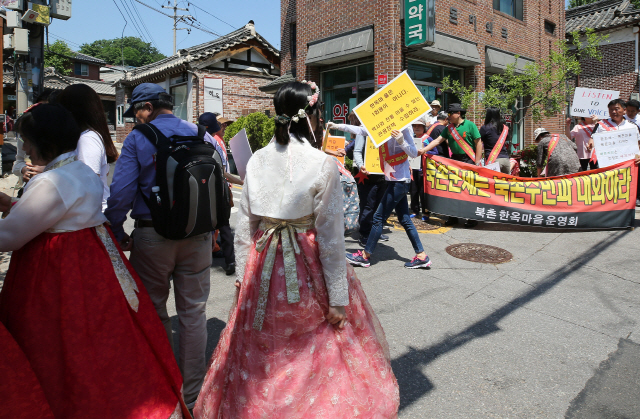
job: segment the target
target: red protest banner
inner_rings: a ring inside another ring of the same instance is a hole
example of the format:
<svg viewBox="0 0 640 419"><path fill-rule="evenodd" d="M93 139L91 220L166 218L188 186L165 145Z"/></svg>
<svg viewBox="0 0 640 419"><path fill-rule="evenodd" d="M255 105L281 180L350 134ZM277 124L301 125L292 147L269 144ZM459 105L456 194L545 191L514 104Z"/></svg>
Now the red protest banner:
<svg viewBox="0 0 640 419"><path fill-rule="evenodd" d="M424 163L425 171L424 182L428 208L435 213L470 219L514 224L561 228L625 228L631 226L634 220L637 185L636 169L632 160L608 167L566 176L545 178L522 178L496 172L480 167L437 156L429 156Z"/></svg>

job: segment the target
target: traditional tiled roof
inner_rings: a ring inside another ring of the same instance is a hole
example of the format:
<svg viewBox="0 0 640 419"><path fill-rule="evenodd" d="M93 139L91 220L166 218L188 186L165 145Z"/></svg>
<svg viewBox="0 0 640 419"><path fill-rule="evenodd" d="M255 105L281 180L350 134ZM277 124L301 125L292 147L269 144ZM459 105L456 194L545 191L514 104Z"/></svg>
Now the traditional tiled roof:
<svg viewBox="0 0 640 419"><path fill-rule="evenodd" d="M108 82L95 80L91 80L73 77L63 76L67 81L69 85L74 84L80 83L88 85L100 95L107 96L116 96L116 89L113 82Z"/></svg>
<svg viewBox="0 0 640 419"><path fill-rule="evenodd" d="M50 67L45 68L44 79L44 87L49 89L58 90L62 90L72 84L82 83L87 85L94 89L99 95L106 96L113 96L115 99L116 91L115 86L110 82L104 82L95 80L91 80L61 75L52 68ZM7 86L11 86L15 85L13 73L5 73L3 75L3 81Z"/></svg>
<svg viewBox="0 0 640 419"><path fill-rule="evenodd" d="M127 73L121 81L125 83L134 83L145 78L169 71L178 71L184 68L190 63L195 61L208 59L218 53L250 40L256 40L265 48L276 56L279 56L279 51L256 32L252 21L243 27L229 34L208 42L190 48L179 50L177 54L154 63L139 67Z"/></svg>
<svg viewBox="0 0 640 419"><path fill-rule="evenodd" d="M296 81L296 78L292 74L290 70L283 75L260 87L258 89L266 93L272 94L276 92L283 85L290 82Z"/></svg>
<svg viewBox="0 0 640 419"><path fill-rule="evenodd" d="M583 31L589 28L597 30L602 30L634 23L640 22L640 9L636 9L629 0L603 0L589 4L573 8L566 10L565 16L566 22L566 34L576 31Z"/></svg>
<svg viewBox="0 0 640 419"><path fill-rule="evenodd" d="M74 52L73 57L76 61L78 61L93 64L102 65L106 65L106 61L105 61L101 59L84 54L78 52Z"/></svg>

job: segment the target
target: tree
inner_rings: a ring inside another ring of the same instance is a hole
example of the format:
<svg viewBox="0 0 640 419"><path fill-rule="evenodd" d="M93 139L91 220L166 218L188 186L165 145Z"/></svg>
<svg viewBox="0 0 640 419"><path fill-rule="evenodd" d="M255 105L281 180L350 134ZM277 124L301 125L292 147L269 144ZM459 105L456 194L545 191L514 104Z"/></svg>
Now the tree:
<svg viewBox="0 0 640 419"><path fill-rule="evenodd" d="M233 137L244 128L246 131L247 135L252 151L256 151L267 145L273 137L275 130L275 121L261 112L256 112L245 116L241 117L232 124L226 128L224 136L224 141L228 144Z"/></svg>
<svg viewBox="0 0 640 419"><path fill-rule="evenodd" d="M463 107L476 110L477 105L484 107L499 107L503 113L511 113L514 109L516 117L522 109L523 118L530 116L536 123L544 117L552 117L565 109L573 91L568 85L572 79L581 73L580 60L591 59L602 60L602 55L598 46L607 37L595 34L591 28L584 33L575 32L571 34L571 41L559 40L546 59L526 65L521 73L516 73L517 55L516 62L509 65L503 73L491 76L484 93L475 92L472 86L465 87L458 81L446 77L443 81L443 91L448 89L460 98Z"/></svg>
<svg viewBox="0 0 640 419"><path fill-rule="evenodd" d="M86 43L81 45L79 52L101 59L112 65L122 65L124 55L124 64L128 66L138 67L155 62L167 57L150 44L136 37L125 37L108 40L104 39L95 41L89 44Z"/></svg>
<svg viewBox="0 0 640 419"><path fill-rule="evenodd" d="M44 60L45 67L53 67L58 73L66 75L70 74L71 70L70 65L70 60L74 55L74 53L64 41L58 40L46 47L45 45Z"/></svg>

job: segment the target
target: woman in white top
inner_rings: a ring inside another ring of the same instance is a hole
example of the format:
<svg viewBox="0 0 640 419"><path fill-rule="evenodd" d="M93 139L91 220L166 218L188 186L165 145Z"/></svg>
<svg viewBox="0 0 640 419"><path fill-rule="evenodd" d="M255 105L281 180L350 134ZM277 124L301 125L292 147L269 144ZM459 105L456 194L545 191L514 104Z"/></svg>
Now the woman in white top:
<svg viewBox="0 0 640 419"><path fill-rule="evenodd" d="M97 93L90 87L84 84L74 84L66 88L58 95L56 100L71 112L82 132L78 144L77 151L78 159L90 167L100 178L103 184L102 212L106 209L106 203L109 196L108 176L109 172L109 164L117 161L118 153L110 135L103 105Z"/></svg>
<svg viewBox="0 0 640 419"><path fill-rule="evenodd" d="M197 419L210 418L311 418L396 417L399 404L398 387L389 362L387 345L381 328L352 269L345 262L343 201L338 169L334 159L313 147L322 137L318 122L319 111L317 86L293 81L281 87L275 96L276 124L275 141L255 153L248 163L236 230L236 249L238 298L211 361L194 413Z"/></svg>
<svg viewBox="0 0 640 419"><path fill-rule="evenodd" d="M187 411L181 396L182 379L163 326L143 285L116 244L100 208L103 192L102 183L87 165L78 160L75 152L80 132L71 114L60 105L41 104L34 107L19 119L18 129L24 141L24 148L34 164L46 167L29 181L22 196L12 208L10 196L0 193L0 211L10 214L0 221L0 251L14 251L0 296L0 320L23 352L34 373L55 418L149 418L166 419ZM0 350L0 357L7 356Z"/></svg>

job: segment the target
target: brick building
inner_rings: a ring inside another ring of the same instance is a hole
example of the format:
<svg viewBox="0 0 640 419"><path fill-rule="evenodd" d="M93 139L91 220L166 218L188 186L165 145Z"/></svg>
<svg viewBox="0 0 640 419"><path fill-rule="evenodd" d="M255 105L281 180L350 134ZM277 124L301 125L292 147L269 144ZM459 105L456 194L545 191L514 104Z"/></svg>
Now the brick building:
<svg viewBox="0 0 640 419"><path fill-rule="evenodd" d="M100 68L106 65L105 61L101 59L77 52L74 52L69 61L69 65L68 69L71 71L70 76L77 78L91 80L100 80Z"/></svg>
<svg viewBox="0 0 640 419"><path fill-rule="evenodd" d="M600 50L603 56L602 61L591 59L581 61L582 73L575 80L576 86L620 91L620 97L626 100L639 97L638 71L640 15L640 10L633 7L629 0L603 0L590 4L566 10L566 26L567 38L571 39L571 33L575 31L582 31L588 28L592 28L599 34L608 35L607 39L601 43Z"/></svg>
<svg viewBox="0 0 640 419"><path fill-rule="evenodd" d="M281 61L284 77L314 80L320 84L326 106L326 119L343 119L345 111L353 108L377 89L378 76L385 75L390 80L406 69L428 101L439 99L445 107L457 99L441 89L443 77L450 76L482 93L488 76L502 71L519 56L517 67L521 70L526 63L546 57L556 41L564 38L564 3L556 0L417 0L413 4L408 0L329 0L320 2L309 0L281 0ZM405 7L424 5L426 10L431 2L435 2L435 16L424 17L435 25L435 42L431 45L405 47ZM514 127L512 141L519 148L531 142L534 125L530 118L525 118L524 122ZM540 123L550 130L562 129L562 119L560 115ZM469 113L469 118L478 124L485 118L481 109Z"/></svg>
<svg viewBox="0 0 640 419"><path fill-rule="evenodd" d="M176 55L145 66L136 68L126 73L116 84L117 122L117 140L122 143L133 127L133 121L127 121L122 116L127 106L128 99L136 85L146 82L160 84L174 98L174 115L186 120L196 122L199 115L205 112L214 112L232 120L244 115L259 111L269 113L273 111L272 95L258 90L260 86L270 82L280 74L280 52L256 32L253 20L246 25L229 34L209 42L179 51Z"/></svg>

